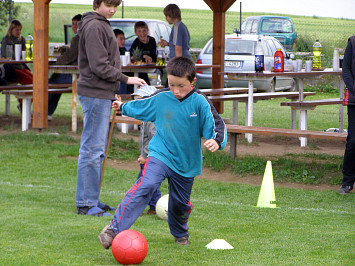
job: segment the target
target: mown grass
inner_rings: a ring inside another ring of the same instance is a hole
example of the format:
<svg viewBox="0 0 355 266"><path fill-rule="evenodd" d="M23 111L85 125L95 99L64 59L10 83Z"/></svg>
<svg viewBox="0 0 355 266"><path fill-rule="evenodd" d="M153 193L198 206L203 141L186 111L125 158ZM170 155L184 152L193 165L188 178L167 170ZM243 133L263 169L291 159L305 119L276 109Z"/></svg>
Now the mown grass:
<svg viewBox="0 0 355 266"><path fill-rule="evenodd" d="M282 156L267 156L269 157L257 156L243 155L236 159L231 159L226 153L216 153L212 154L206 151L204 153L204 165L212 168L217 171L221 171L228 169L237 176L242 176L246 177L251 175L262 176L264 172L266 163L267 161L272 160L273 175L275 182L301 183L308 184L317 184L324 183L332 185L337 184L341 184L342 176L342 169L343 157L331 155L310 153L300 154L286 154Z"/></svg>
<svg viewBox="0 0 355 266"><path fill-rule="evenodd" d="M351 265L354 261L354 234L351 229L355 224L354 195L341 196L335 191L318 191L275 187L277 209L255 208L260 187L196 179L191 198L194 207L189 220L189 226L191 245L187 247L177 246L174 242L166 222L155 217L142 215L131 228L139 231L146 237L149 247L148 254L142 265L333 265ZM56 135L47 133L21 132L0 136L0 189L1 209L0 224L2 233L0 240L1 249L0 260L2 265L107 265L116 264L110 250L104 250L97 240L97 236L105 225L110 221L109 217L95 218L75 215L76 160L71 158L78 155L79 140L62 134ZM136 179L138 171L117 170L107 166L100 196L102 201L113 206L118 204L126 191ZM205 246L214 239L224 239L233 246L234 250L207 250ZM163 182L162 194L167 194L167 182Z"/></svg>

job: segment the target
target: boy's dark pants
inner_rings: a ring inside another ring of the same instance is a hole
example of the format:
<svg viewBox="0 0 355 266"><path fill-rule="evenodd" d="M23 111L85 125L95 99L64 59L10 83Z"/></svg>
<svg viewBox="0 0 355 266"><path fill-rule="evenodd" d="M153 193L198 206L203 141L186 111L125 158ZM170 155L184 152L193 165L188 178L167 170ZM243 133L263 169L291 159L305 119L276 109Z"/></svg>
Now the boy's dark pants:
<svg viewBox="0 0 355 266"><path fill-rule="evenodd" d="M142 172L142 176L140 180L135 183L131 189L127 192L122 201L117 208L113 219L110 225L116 234L131 227L131 226L144 210L148 204L154 192L159 188L161 183L167 178L169 183L169 194L168 221L171 234L175 237L181 237L188 236L188 230L187 221L193 205L190 202L190 197L194 178L187 178L180 175L173 171L161 161L153 157L148 157Z"/></svg>
<svg viewBox="0 0 355 266"><path fill-rule="evenodd" d="M354 164L355 156L355 105L348 105L348 133L346 146L343 164L343 178L342 185L346 186L350 186L353 187L355 179L355 162Z"/></svg>

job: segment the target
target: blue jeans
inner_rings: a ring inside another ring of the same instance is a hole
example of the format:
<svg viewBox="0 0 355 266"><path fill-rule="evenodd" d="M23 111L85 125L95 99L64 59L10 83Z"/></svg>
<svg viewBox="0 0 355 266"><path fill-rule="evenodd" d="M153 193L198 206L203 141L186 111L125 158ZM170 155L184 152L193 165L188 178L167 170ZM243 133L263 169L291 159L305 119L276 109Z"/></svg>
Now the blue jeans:
<svg viewBox="0 0 355 266"><path fill-rule="evenodd" d="M67 84L72 83L72 76L71 74L55 73L54 73L49 80L49 83L52 84ZM48 97L48 115L52 116L56 109L61 96L61 94L49 94Z"/></svg>
<svg viewBox="0 0 355 266"><path fill-rule="evenodd" d="M76 207L93 206L97 206L99 202L99 193L101 176L102 164L104 158L109 128L109 123L112 101L107 99L92 98L78 95L79 100L83 111L83 129L81 137L77 171L77 179L76 202Z"/></svg>

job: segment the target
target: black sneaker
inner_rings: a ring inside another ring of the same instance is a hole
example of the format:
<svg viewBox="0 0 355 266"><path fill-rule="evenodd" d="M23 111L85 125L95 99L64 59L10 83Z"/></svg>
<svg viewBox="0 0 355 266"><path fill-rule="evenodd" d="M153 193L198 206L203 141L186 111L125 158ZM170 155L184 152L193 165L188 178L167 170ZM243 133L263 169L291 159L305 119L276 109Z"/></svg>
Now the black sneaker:
<svg viewBox="0 0 355 266"><path fill-rule="evenodd" d="M185 245L190 245L189 241L187 236L183 237L181 237L179 238L175 237L175 241L177 244L187 246Z"/></svg>
<svg viewBox="0 0 355 266"><path fill-rule="evenodd" d="M99 242L100 242L105 249L108 249L111 245L116 235L110 226L111 225L107 225L101 232L98 237Z"/></svg>
<svg viewBox="0 0 355 266"><path fill-rule="evenodd" d="M348 186L342 185L339 190L339 194L345 194L350 193L350 192L353 188L352 186Z"/></svg>
<svg viewBox="0 0 355 266"><path fill-rule="evenodd" d="M85 206L87 207L77 207L77 214L82 215L87 215L89 208L90 207Z"/></svg>

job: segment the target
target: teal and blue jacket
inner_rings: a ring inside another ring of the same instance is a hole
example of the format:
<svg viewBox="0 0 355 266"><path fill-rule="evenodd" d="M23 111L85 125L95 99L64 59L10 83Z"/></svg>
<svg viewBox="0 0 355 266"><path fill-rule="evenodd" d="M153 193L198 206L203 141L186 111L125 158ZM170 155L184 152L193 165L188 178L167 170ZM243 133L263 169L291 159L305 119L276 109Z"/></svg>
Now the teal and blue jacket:
<svg viewBox="0 0 355 266"><path fill-rule="evenodd" d="M151 95L123 104L121 108L123 114L146 122L150 121L154 123L156 127L156 132L149 144L149 156L155 157L163 162L174 171L183 176L189 178L194 177L201 174L202 166L201 138L210 139L214 139L219 145L220 150L224 149L227 142L227 131L224 123L212 104L205 95L198 90L194 89L182 99L177 99L169 89L162 89Z"/></svg>

